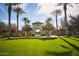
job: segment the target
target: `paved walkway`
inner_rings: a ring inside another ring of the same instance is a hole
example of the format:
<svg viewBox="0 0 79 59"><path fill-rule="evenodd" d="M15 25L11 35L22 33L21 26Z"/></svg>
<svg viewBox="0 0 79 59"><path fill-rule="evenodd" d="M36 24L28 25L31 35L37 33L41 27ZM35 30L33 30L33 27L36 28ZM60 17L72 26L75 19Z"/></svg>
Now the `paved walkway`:
<svg viewBox="0 0 79 59"><path fill-rule="evenodd" d="M9 37L12 38L55 38L59 36L53 35L50 36L33 36L25 37L27 36L15 37Z"/></svg>
<svg viewBox="0 0 79 59"><path fill-rule="evenodd" d="M22 37L20 38L54 38L59 36L53 35L50 36L36 36L24 37L26 36Z"/></svg>

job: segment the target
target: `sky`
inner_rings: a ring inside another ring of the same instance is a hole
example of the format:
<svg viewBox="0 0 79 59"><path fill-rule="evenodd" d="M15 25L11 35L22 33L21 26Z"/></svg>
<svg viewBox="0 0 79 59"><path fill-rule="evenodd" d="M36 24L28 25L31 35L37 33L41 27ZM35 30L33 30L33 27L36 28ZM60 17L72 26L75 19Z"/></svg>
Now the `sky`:
<svg viewBox="0 0 79 59"><path fill-rule="evenodd" d="M54 10L59 9L62 11L62 14L58 16L58 24L60 27L61 23L60 25L61 21L61 19L64 20L64 15L63 6L57 6L57 3L25 3L18 5L23 8L22 9L26 12L25 13L20 15L19 20L19 29L21 29L24 25L24 23L23 18L26 17L30 20L30 22L31 26L33 22L35 22L39 21L43 23L44 23L47 18L49 17L53 18L52 19L51 23L55 26L53 27L56 27L55 22L55 16L51 14ZM7 25L8 23L8 16L7 7L4 3L0 3L0 21L5 22ZM67 16L69 21L70 18L69 17L70 15L75 16L79 14L79 5L77 4L71 4L72 5L74 6L72 7L71 8L70 4L67 6ZM12 11L11 19L11 23L14 24L18 23L16 21L16 13ZM14 7L14 6L13 5L13 7Z"/></svg>

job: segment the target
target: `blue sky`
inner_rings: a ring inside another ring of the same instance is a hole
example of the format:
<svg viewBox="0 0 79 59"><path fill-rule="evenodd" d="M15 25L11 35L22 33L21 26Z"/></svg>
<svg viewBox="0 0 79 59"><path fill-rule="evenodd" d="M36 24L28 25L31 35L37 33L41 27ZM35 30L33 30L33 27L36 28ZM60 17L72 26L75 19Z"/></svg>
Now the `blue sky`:
<svg viewBox="0 0 79 59"><path fill-rule="evenodd" d="M20 7L22 7L25 12L25 14L20 15L19 20L19 29L21 29L24 25L24 23L23 18L26 17L30 20L30 24L32 24L34 22L40 21L41 22L45 22L46 18L51 17L52 19L52 24L55 26L53 27L57 26L55 24L55 17L52 15L50 15L51 12L57 9L61 9L62 10L62 14L58 17L58 23L60 27L60 22L62 17L62 20L64 18L63 7L61 6L56 6L57 3L54 4L50 3L27 3L25 4L21 4ZM8 23L8 19L7 6L4 5L6 4L0 3L0 21L2 21L6 23ZM67 14L68 12L68 17L69 19L69 15L76 15L79 14L78 10L79 10L77 6L79 6L79 5L76 5L76 6L73 4L71 4L75 6L74 8L70 7L66 7L68 8ZM11 23L16 24L16 13L14 12L12 12L11 21ZM74 14L72 14L72 13L73 13Z"/></svg>

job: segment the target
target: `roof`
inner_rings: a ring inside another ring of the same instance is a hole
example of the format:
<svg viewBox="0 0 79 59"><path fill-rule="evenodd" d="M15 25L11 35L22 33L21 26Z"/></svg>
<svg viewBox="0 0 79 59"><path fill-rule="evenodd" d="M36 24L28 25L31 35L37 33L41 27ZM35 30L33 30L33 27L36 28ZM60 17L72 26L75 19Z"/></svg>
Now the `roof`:
<svg viewBox="0 0 79 59"><path fill-rule="evenodd" d="M44 24L41 22L33 22L35 23L31 23L34 24Z"/></svg>

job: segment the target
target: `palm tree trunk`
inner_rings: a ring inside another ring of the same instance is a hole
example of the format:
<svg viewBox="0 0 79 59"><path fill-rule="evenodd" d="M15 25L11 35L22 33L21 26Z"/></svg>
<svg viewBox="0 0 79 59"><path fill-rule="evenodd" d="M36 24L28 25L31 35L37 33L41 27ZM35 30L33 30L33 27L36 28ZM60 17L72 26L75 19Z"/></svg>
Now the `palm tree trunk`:
<svg viewBox="0 0 79 59"><path fill-rule="evenodd" d="M19 24L19 14L17 12L17 34L18 36L18 32Z"/></svg>
<svg viewBox="0 0 79 59"><path fill-rule="evenodd" d="M56 15L56 25L57 29L56 33L57 31L56 35L58 35L58 24L57 17L57 13Z"/></svg>
<svg viewBox="0 0 79 59"><path fill-rule="evenodd" d="M64 18L65 25L65 31L66 33L65 34L69 33L68 32L68 28L67 17L67 4L64 4L64 8L63 6L64 10L65 20Z"/></svg>
<svg viewBox="0 0 79 59"><path fill-rule="evenodd" d="M65 21L65 25L67 25L67 7L65 5L64 9Z"/></svg>
<svg viewBox="0 0 79 59"><path fill-rule="evenodd" d="M26 20L25 22L25 27L26 25Z"/></svg>
<svg viewBox="0 0 79 59"><path fill-rule="evenodd" d="M11 25L11 3L9 3L8 10L8 17L9 15L8 26L9 26L8 29L8 39L10 39L10 35Z"/></svg>

